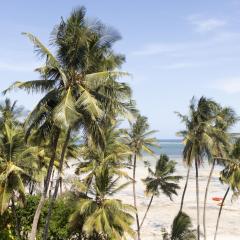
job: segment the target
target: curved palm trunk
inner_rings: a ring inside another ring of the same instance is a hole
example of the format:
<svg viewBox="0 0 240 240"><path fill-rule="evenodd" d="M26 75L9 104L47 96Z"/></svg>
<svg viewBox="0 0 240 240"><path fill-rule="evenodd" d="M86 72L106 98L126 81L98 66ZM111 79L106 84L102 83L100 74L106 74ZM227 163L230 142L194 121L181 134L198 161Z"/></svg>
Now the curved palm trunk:
<svg viewBox="0 0 240 240"><path fill-rule="evenodd" d="M206 223L206 208L207 198L209 187L211 181L214 168L215 167L216 159L214 159L212 165L209 175L206 187L204 200L203 215L203 222L204 238L206 240L207 238Z"/></svg>
<svg viewBox="0 0 240 240"><path fill-rule="evenodd" d="M196 191L197 207L197 240L200 240L200 216L199 201L199 186L198 171L198 162L195 158L195 162L196 178Z"/></svg>
<svg viewBox="0 0 240 240"><path fill-rule="evenodd" d="M29 236L29 240L35 240L36 238L38 224L42 208L44 206L45 200L47 196L48 188L49 188L50 180L53 168L56 155L56 151L59 137L60 133L60 130L56 128L51 141L52 141L52 145L51 143L52 149L52 155L49 164L48 168L47 175L44 180L44 188L39 202L36 210L35 213L33 221L32 226L31 232Z"/></svg>
<svg viewBox="0 0 240 240"><path fill-rule="evenodd" d="M227 196L229 192L230 188L231 187L228 187L226 192L222 201L222 203L220 207L218 216L217 221L216 228L214 236L214 240L216 240L217 236L217 233L219 225L221 214L224 203Z"/></svg>
<svg viewBox="0 0 240 240"><path fill-rule="evenodd" d="M190 171L190 167L188 167L187 176L186 175L186 180L182 196L181 201L180 209L179 212L181 213L182 212L184 200L187 187L189 179Z"/></svg>
<svg viewBox="0 0 240 240"><path fill-rule="evenodd" d="M140 226L140 230L146 218L148 212L151 206L154 196L155 195L152 195L149 203L143 218L141 223Z"/></svg>
<svg viewBox="0 0 240 240"><path fill-rule="evenodd" d="M134 158L133 171L133 192L134 206L136 210L136 215L137 231L137 239L140 240L140 229L139 218L137 208L136 192L136 164L137 156L138 155L134 154Z"/></svg>
<svg viewBox="0 0 240 240"><path fill-rule="evenodd" d="M69 128L67 132L65 140L61 154L61 156L59 164L58 174L57 178L53 195L50 201L49 207L48 210L48 214L46 219L45 228L44 226L43 240L47 240L48 238L48 233L50 220L51 218L52 210L54 206L55 201L57 197L59 187L62 177L62 172L64 161L65 156L69 140L70 139L71 129Z"/></svg>

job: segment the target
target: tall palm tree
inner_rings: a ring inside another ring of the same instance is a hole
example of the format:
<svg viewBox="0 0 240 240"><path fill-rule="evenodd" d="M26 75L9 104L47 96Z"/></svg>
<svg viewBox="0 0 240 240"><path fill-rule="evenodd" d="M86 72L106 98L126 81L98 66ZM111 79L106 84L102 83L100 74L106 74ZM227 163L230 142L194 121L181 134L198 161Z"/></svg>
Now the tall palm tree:
<svg viewBox="0 0 240 240"><path fill-rule="evenodd" d="M149 210L151 206L154 196L159 196L161 192L172 200L172 195L177 195L177 189L181 188L177 184L181 178L181 176L173 175L174 174L176 170L175 169L176 162L172 161L169 160L168 156L163 154L164 155L160 155L160 157L156 164L155 171L153 171L150 167L149 170L149 175L147 178L143 179L143 181L146 185L146 193L151 195L151 198L149 202L148 206L141 223L139 228L141 228L143 224Z"/></svg>
<svg viewBox="0 0 240 240"><path fill-rule="evenodd" d="M108 165L102 164L102 166L96 170L94 178L94 182L91 186L90 193L91 198L82 199L80 200L77 208L75 213L71 216L70 223L73 227L75 225L79 228L79 222L82 223L82 232L86 234L90 238L97 235L97 239L106 239L117 240L126 239L127 236L134 237L135 233L131 226L134 219L131 214L135 212L135 208L127 204L123 204L121 200L116 199L112 198L108 198L108 196L112 196L126 186L128 183L118 186L118 176L117 178L112 174Z"/></svg>
<svg viewBox="0 0 240 240"><path fill-rule="evenodd" d="M104 141L94 136L101 136L100 122L104 119L108 118L120 112L126 114L126 109L132 106L129 98L131 94L131 90L126 84L115 81L118 77L128 75L124 73L112 71L122 63L124 59L123 55L115 54L112 49L112 45L119 39L119 35L115 31L111 31L98 21L91 25L86 21L84 8L74 10L66 22L63 20L55 29L52 36L52 43L56 48L56 56L49 51L36 37L29 33L25 34L33 43L38 54L46 59L45 65L37 69L43 79L39 80L26 82L18 82L12 85L7 91L17 87L29 91L41 91L47 94L40 101L29 117L27 123L30 128L41 125L46 119L51 119L55 133L52 141L53 149L53 154L49 166L42 197L35 215L34 222L30 239L32 240L36 237L37 224L49 184L53 166L59 133L58 125L62 128L67 128L66 135L66 147L73 128L81 128L86 132L91 134L91 139L99 144ZM64 146L60 163L61 167L64 159L66 148ZM56 185L56 192L57 194L59 183L61 178L60 173ZM59 167L59 173L63 170ZM53 202L56 194L54 193Z"/></svg>
<svg viewBox="0 0 240 240"><path fill-rule="evenodd" d="M117 114L126 112L128 100L131 94L129 87L124 84L121 84L115 81L117 76L125 75L124 73L114 72L108 72L119 66L122 62L122 56L114 54L111 48L113 43L120 38L115 32L109 31L104 25L97 23L91 30L84 20L85 15L84 8L79 11L74 11L66 21L62 20L61 24L59 25L53 38L54 42L58 48L57 55L61 60L66 68L70 86L67 86L68 90L75 100L76 116L76 121L67 124L66 142L65 142L60 160L59 172L54 193L52 199L52 205L57 196L58 188L61 178L61 174L66 147L70 137L71 131L74 127L87 129L88 136L92 135L96 144L102 143L101 134L96 135L100 131L98 124L110 118L115 118ZM94 82L89 81L89 76L95 78ZM62 107L60 103L60 108L56 111L62 113ZM44 239L47 239L47 227L46 228ZM50 217L47 217L46 227L49 221ZM85 33L86 40L84 40L83 33ZM95 140L98 135L101 137ZM70 120L73 119L72 113ZM84 24L87 25L82 29ZM62 119L67 123L66 119Z"/></svg>
<svg viewBox="0 0 240 240"><path fill-rule="evenodd" d="M218 163L222 164L223 159L226 158L230 148L230 144L231 140L228 131L236 121L237 120L235 112L230 108L221 108L221 106L220 105L216 105L216 115L215 119L213 123L213 127L210 129L212 133L211 132L211 136L213 139L213 145L211 150L212 152L212 157L208 160L210 160L211 167L206 187L204 199L203 215L203 219L204 239L206 240L207 238L206 223L206 207L208 191L212 176L216 163Z"/></svg>
<svg viewBox="0 0 240 240"><path fill-rule="evenodd" d="M138 115L136 121L133 123L130 122L130 129L125 131L125 133L126 139L129 145L132 152L131 161L133 161L132 165L133 171L133 177L132 175L133 183L133 198L134 206L136 209L136 214L137 234L138 240L140 240L140 223L137 209L136 188L136 169L137 159L141 157L144 152L152 155L154 154L153 147L159 147L159 145L157 139L153 137L150 136L156 132L154 131L149 131L149 126L147 122L147 118L143 116Z"/></svg>
<svg viewBox="0 0 240 240"><path fill-rule="evenodd" d="M228 187L225 193L220 207L218 216L217 221L216 228L214 236L214 240L218 239L217 238L217 234L221 215L224 204L230 190L232 190L233 194L233 196L238 197L240 194L240 150L239 152L240 146L240 138L239 140L238 138L234 144L233 149L230 155L230 158L226 160L225 167L221 172L220 175L220 181L228 185Z"/></svg>
<svg viewBox="0 0 240 240"><path fill-rule="evenodd" d="M213 139L211 135L212 131L212 123L215 118L215 113L216 103L210 99L206 98L202 96L196 104L195 98L192 99L190 104L189 111L189 116L183 115L178 113L179 116L186 125L186 130L179 132L179 135L183 137L184 146L183 155L183 159L189 169L194 161L196 176L196 189L197 211L197 234L198 240L200 239L200 223L199 200L199 192L198 169L199 165L203 162L204 157L211 158L211 151L213 144ZM185 185L187 187L187 181ZM184 189L184 195L185 193L185 188Z"/></svg>

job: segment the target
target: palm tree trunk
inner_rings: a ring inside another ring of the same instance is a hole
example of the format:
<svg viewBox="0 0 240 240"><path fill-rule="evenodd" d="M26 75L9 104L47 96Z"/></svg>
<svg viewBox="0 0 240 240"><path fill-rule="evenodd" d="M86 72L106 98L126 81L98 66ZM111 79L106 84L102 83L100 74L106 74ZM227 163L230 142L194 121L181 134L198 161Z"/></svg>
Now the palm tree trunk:
<svg viewBox="0 0 240 240"><path fill-rule="evenodd" d="M198 163L197 159L195 159L195 163L196 177L196 191L197 207L197 240L200 240L200 216L199 201L199 186L198 171Z"/></svg>
<svg viewBox="0 0 240 240"><path fill-rule="evenodd" d="M214 240L216 240L217 236L217 233L219 225L221 214L224 203L227 196L229 192L230 188L231 187L228 187L223 199L220 207L218 216L217 221L216 228L214 236Z"/></svg>
<svg viewBox="0 0 240 240"><path fill-rule="evenodd" d="M154 196L155 195L152 195L149 203L143 218L141 223L140 226L140 230L146 218L148 212L151 206Z"/></svg>
<svg viewBox="0 0 240 240"><path fill-rule="evenodd" d="M20 240L21 238L21 234L19 221L16 211L14 197L11 198L12 203L11 206L13 214L15 221L15 228L16 234L19 239Z"/></svg>
<svg viewBox="0 0 240 240"><path fill-rule="evenodd" d="M51 177L50 185L48 193L49 198L51 198L52 194L52 192L54 181L55 169L53 169Z"/></svg>
<svg viewBox="0 0 240 240"><path fill-rule="evenodd" d="M186 175L186 180L182 196L181 201L180 209L179 212L181 213L182 212L184 200L187 187L189 179L190 171L190 167L188 167L187 176Z"/></svg>
<svg viewBox="0 0 240 240"><path fill-rule="evenodd" d="M206 208L207 198L209 187L211 180L212 176L216 161L216 159L214 158L211 169L209 175L206 188L205 193L204 201L203 214L203 223L204 235L204 239L206 240L207 238L206 223Z"/></svg>
<svg viewBox="0 0 240 240"><path fill-rule="evenodd" d="M71 133L71 129L70 127L67 131L67 132L61 155L60 161L59 163L58 174L57 178L53 195L50 201L49 207L48 210L48 214L46 219L45 228L44 226L43 240L47 240L48 238L48 233L50 220L51 218L52 210L54 206L55 201L57 197L59 187L62 177L62 172L64 161L65 156L67 148Z"/></svg>
<svg viewBox="0 0 240 240"><path fill-rule="evenodd" d="M60 195L62 195L63 191L63 182L61 177L60 182Z"/></svg>
<svg viewBox="0 0 240 240"><path fill-rule="evenodd" d="M29 236L29 240L35 240L36 238L38 224L42 208L44 206L45 200L46 199L49 186L52 172L56 155L56 151L59 137L60 133L60 130L57 128L55 128L54 131L52 138L52 145L51 143L52 149L52 155L49 164L48 168L47 175L44 180L44 187L41 197L34 215L31 232Z"/></svg>
<svg viewBox="0 0 240 240"><path fill-rule="evenodd" d="M136 164L137 156L138 155L134 154L134 158L133 171L133 192L134 206L136 210L136 215L137 231L137 239L140 240L140 229L139 218L137 208L136 192Z"/></svg>
<svg viewBox="0 0 240 240"><path fill-rule="evenodd" d="M35 185L34 187L34 182L32 181L30 181L29 186L29 194L32 195L33 195L34 189Z"/></svg>

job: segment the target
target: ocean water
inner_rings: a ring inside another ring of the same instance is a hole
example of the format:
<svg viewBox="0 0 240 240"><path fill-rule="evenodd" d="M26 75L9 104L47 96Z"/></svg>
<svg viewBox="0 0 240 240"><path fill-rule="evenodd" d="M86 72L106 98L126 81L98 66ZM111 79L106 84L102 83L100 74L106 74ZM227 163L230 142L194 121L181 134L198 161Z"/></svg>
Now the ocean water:
<svg viewBox="0 0 240 240"><path fill-rule="evenodd" d="M181 140L175 139L159 139L160 149L155 148L153 149L157 155L163 154L167 154L169 157L180 158L181 158L183 149L183 145Z"/></svg>

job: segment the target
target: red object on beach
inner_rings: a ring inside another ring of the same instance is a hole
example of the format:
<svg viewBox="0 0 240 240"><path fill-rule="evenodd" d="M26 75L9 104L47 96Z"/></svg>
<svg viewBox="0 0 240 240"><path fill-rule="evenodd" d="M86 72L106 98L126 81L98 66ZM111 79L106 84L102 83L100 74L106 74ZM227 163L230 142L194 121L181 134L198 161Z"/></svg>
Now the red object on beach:
<svg viewBox="0 0 240 240"><path fill-rule="evenodd" d="M220 206L224 206L225 205L221 202L216 205Z"/></svg>
<svg viewBox="0 0 240 240"><path fill-rule="evenodd" d="M224 199L221 197L213 197L212 200L215 201L222 201Z"/></svg>

